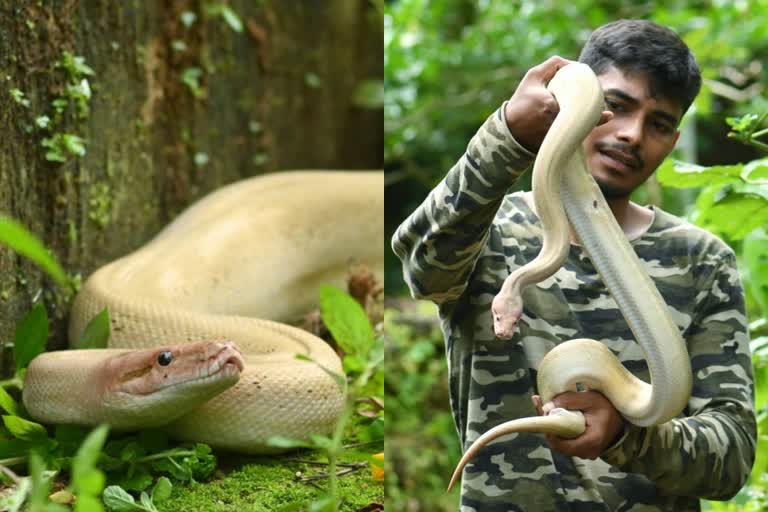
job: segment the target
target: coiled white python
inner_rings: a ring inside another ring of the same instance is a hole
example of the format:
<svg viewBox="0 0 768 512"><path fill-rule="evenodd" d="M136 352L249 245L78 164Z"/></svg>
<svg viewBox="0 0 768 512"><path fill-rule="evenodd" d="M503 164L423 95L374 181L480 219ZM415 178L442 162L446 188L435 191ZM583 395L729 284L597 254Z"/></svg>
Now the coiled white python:
<svg viewBox="0 0 768 512"><path fill-rule="evenodd" d="M110 349L61 351L42 354L29 365L23 389L23 401L32 418L45 423L95 424L106 421L119 430L163 426L176 438L205 442L217 447L251 453L272 451L266 441L273 436L304 438L309 434L331 431L343 405L343 392L326 370L342 373L339 357L324 341L300 329L270 320L295 320L317 304L319 284L344 285L351 260L366 264L379 279L383 274L383 172L285 172L252 178L222 188L194 204L144 247L99 269L89 278L75 300L70 321L70 341L77 344L88 321L106 306L111 316ZM297 353L310 357L314 362L296 360Z"/></svg>
<svg viewBox="0 0 768 512"><path fill-rule="evenodd" d="M535 209L545 230L542 249L533 261L510 274L491 306L497 338L510 339L522 312L521 293L526 286L544 280L560 268L569 251L569 221L581 243L616 302L644 353L650 371L651 385L633 376L601 342L587 339L573 339L558 345L544 356L538 368L537 385L543 404L565 391L576 391L580 384L604 394L628 421L639 426L655 425L670 420L683 410L690 395L692 381L690 363L685 344L660 294L633 250L586 166L582 143L599 119L603 108L602 88L596 76L586 64L572 63L559 70L547 86L560 105L560 111L544 139L534 165L532 186ZM482 434L467 450L458 465L449 484L450 489L469 460L484 446L498 437L515 432L543 432L574 438L585 431L585 422L582 412L554 409L546 416L516 419L499 425Z"/></svg>

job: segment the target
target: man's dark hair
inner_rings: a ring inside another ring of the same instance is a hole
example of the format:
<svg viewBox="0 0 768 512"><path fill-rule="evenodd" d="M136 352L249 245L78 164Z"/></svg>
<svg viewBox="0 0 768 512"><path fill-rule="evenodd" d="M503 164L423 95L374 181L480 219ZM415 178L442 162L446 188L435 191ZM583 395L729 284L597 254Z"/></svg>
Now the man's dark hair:
<svg viewBox="0 0 768 512"><path fill-rule="evenodd" d="M701 84L700 72L694 56L690 50L674 31L646 20L620 20L601 26L593 32L579 56L579 61L589 65L598 76L613 65L626 74L640 73L647 75L652 95L660 95L680 104L684 114L700 90Z"/></svg>

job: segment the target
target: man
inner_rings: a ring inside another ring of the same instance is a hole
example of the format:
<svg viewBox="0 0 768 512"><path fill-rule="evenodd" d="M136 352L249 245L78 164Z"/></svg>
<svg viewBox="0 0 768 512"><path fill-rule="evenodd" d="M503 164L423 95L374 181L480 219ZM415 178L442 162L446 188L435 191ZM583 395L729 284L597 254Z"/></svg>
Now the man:
<svg viewBox="0 0 768 512"><path fill-rule="evenodd" d="M716 237L655 207L644 207L629 201L630 193L643 183L674 148L679 120L697 95L702 80L694 56L674 32L649 22L623 20L598 28L585 46L579 60L591 66L602 85L608 110L584 142L587 163L617 220L660 291L687 344L693 372L692 396L681 416L667 423L645 428L627 423L605 397L596 391L565 393L554 399L554 406L584 411L587 425L584 435L572 440L537 434L518 434L484 447L463 472L461 510L483 512L520 511L699 510L699 498L728 499L742 487L753 463L756 437L752 372L742 290L732 250ZM541 227L527 194L505 192L531 163L559 107L545 85L567 60L554 56L528 71L510 100L490 117L470 142L466 152L422 204L397 230L392 243L414 296L437 302L447 347L452 410L464 448L482 433L504 421L543 412L535 390L536 367L544 354L556 344L579 336L603 341L633 374L649 382L648 370L641 349L581 246L573 239L567 261L553 277L523 293L524 312L512 341L494 338L490 303L510 271L532 260L540 250Z"/></svg>

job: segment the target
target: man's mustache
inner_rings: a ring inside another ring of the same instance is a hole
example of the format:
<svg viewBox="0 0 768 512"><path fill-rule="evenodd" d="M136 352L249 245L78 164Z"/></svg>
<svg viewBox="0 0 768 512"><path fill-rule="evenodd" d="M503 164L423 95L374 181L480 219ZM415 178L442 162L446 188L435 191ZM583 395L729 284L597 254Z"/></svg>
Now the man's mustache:
<svg viewBox="0 0 768 512"><path fill-rule="evenodd" d="M620 160L628 160L628 164L635 168L640 169L644 168L644 161L640 155L636 147L628 144L616 143L596 142L595 145L597 151L609 153L616 153L621 156Z"/></svg>

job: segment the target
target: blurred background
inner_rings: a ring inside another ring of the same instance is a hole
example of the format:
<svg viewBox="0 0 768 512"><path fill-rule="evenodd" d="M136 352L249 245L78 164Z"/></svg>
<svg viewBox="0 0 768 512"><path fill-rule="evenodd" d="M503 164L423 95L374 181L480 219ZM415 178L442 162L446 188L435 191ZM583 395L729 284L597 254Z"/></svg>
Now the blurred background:
<svg viewBox="0 0 768 512"><path fill-rule="evenodd" d="M745 284L756 378L756 401L761 435L768 431L765 406L768 387L766 314L768 310L768 246L768 143L766 87L768 47L768 1L622 1L396 0L385 2L384 25L386 220L388 238L454 164L482 122L510 96L527 70L555 54L574 60L593 29L621 17L650 19L677 31L696 55L704 78L703 90L683 121L677 149L633 199L642 204L653 203L717 234L735 249ZM403 283L399 262L387 247L386 376L387 437L386 492L389 511L457 510L458 494L445 495L444 489L461 452L449 408L443 339L437 323L436 309L431 304L413 301ZM737 497L727 503L702 503L707 510L766 510L768 483L765 479L767 444L761 439L753 475ZM529 174L519 181L517 188L530 189ZM681 175L681 169L698 171Z"/></svg>

